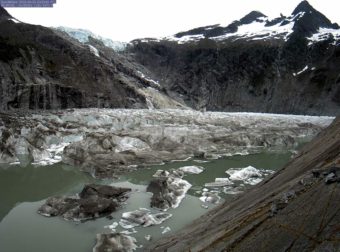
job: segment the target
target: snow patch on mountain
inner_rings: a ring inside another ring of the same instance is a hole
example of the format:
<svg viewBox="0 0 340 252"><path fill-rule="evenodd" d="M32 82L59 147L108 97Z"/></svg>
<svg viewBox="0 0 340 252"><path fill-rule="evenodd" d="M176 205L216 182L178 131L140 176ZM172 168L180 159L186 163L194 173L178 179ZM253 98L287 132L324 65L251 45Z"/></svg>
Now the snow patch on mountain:
<svg viewBox="0 0 340 252"><path fill-rule="evenodd" d="M189 42L196 42L201 40L207 38L217 41L221 41L229 39L235 41L240 39L253 40L280 39L287 41L289 37L293 32L295 23L305 15L305 12L300 12L296 14L285 18L283 18L278 22L274 22L274 21L265 16L256 18L252 22L248 23L243 23L239 21L236 21L232 24L237 26L237 30L234 32L230 32L226 31L224 34L216 36L210 37L205 36L204 32L214 29L224 29L228 28L220 25L204 27L201 28L202 33L200 34L186 35L178 37L176 35L163 38L163 40L174 41L180 44L183 44Z"/></svg>
<svg viewBox="0 0 340 252"><path fill-rule="evenodd" d="M88 45L90 49L90 50L95 56L100 57L99 54L99 53L98 49L91 45Z"/></svg>
<svg viewBox="0 0 340 252"><path fill-rule="evenodd" d="M235 33L229 33L221 36L213 37L213 39L219 41L224 40L230 38L234 38L235 40L242 39L258 40L271 39L282 39L287 40L290 34L293 32L294 22L290 22L284 25L281 23L271 26L265 26L267 22L259 22L257 20L249 24L242 25L238 27L238 31Z"/></svg>
<svg viewBox="0 0 340 252"><path fill-rule="evenodd" d="M337 40L340 40L340 29L321 28L319 28L318 32L314 34L310 37L308 38L309 42L309 46L317 42L324 41L332 38L336 41L333 42L334 45L339 45L339 41L338 43Z"/></svg>

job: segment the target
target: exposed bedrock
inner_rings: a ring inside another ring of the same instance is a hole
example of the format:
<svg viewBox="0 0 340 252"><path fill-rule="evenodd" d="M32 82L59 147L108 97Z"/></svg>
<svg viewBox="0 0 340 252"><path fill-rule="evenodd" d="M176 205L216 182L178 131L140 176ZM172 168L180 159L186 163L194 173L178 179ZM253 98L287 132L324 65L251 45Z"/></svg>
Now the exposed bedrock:
<svg viewBox="0 0 340 252"><path fill-rule="evenodd" d="M57 196L48 198L45 203L38 209L38 213L44 216L51 217L58 216L62 216L64 219L69 220L79 221L97 218L110 215L113 212L121 205L119 204L127 199L127 192L132 190L128 188L119 188L106 185L101 185L91 184L85 186L79 194L74 196Z"/></svg>
<svg viewBox="0 0 340 252"><path fill-rule="evenodd" d="M329 117L291 116L284 115L233 113L222 113L175 110L114 110L83 109L30 115L25 116L0 114L0 162L8 163L17 162L24 166L29 163L45 165L61 162L77 166L97 177L110 177L127 171L136 166L156 164L191 157L215 158L219 155L229 155L253 153L271 149L294 149L301 140L315 136L320 130L330 124L333 118Z"/></svg>
<svg viewBox="0 0 340 252"><path fill-rule="evenodd" d="M91 42L84 44L71 37L67 33L50 28L18 22L14 22L12 17L0 5L0 111L19 110L24 111L28 110L51 109L84 108L88 107L111 108L181 108L186 107L172 99L166 94L160 85L140 76L141 66L128 60L125 56L114 51L97 39L91 37Z"/></svg>
<svg viewBox="0 0 340 252"><path fill-rule="evenodd" d="M340 192L340 117L300 151L297 157L291 161L283 168L231 202L227 202L209 212L175 235L162 239L146 248L147 251L256 251L340 251L339 235L340 209L338 199Z"/></svg>

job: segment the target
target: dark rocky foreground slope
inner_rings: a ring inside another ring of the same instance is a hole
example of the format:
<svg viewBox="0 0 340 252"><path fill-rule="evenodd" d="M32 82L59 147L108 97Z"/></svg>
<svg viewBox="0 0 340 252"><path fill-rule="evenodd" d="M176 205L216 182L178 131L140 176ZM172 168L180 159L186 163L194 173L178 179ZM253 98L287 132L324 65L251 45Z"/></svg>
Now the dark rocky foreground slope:
<svg viewBox="0 0 340 252"><path fill-rule="evenodd" d="M91 43L83 44L69 36L64 32L45 27L23 23L13 18L5 9L0 6L0 110L23 109L56 109L94 107L127 108L146 108L150 99L156 95L153 107L181 107L181 105L173 101L165 95L159 87L139 75L137 71L139 67L107 47L100 41L92 38Z"/></svg>
<svg viewBox="0 0 340 252"><path fill-rule="evenodd" d="M288 17L282 16L273 20L268 19L263 13L253 12L226 27L218 25L202 27L161 39L142 39L133 41L129 49L132 57L141 64L145 66L173 98L183 101L194 108L221 111L244 111L284 113L338 115L340 111L340 39L339 26L330 22L325 16L313 8L307 1L303 1Z"/></svg>
<svg viewBox="0 0 340 252"><path fill-rule="evenodd" d="M340 118L337 118L328 128L322 132L311 142L302 149L297 157L276 173L232 202L227 202L207 214L178 234L159 241L150 248L151 251L340 251L340 207L339 203L340 187Z"/></svg>

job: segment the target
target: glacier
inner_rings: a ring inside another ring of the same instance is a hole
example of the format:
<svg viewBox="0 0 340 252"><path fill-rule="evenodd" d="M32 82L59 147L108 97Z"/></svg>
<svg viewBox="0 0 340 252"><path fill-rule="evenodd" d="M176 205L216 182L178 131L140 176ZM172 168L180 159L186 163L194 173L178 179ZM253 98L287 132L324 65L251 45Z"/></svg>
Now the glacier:
<svg viewBox="0 0 340 252"><path fill-rule="evenodd" d="M83 171L88 172L97 177L112 177L138 167L191 158L215 159L223 156L242 155L261 152L265 150L285 150L294 149L301 140L306 138L310 139L333 121L334 117L323 117L248 113L202 112L191 110L168 109L164 110L94 109L71 109L73 110L44 112L20 116L5 114L0 114L0 162L26 165L30 163L37 165L49 165L54 163L61 162L79 167Z"/></svg>

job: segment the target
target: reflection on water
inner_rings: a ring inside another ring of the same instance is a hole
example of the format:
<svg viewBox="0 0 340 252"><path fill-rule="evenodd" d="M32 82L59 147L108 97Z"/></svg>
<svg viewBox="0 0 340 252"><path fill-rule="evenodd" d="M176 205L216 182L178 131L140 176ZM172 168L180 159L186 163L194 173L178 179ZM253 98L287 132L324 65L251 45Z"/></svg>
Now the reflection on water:
<svg viewBox="0 0 340 252"><path fill-rule="evenodd" d="M25 167L4 165L0 165L0 197L1 201L0 212L0 220L17 204L23 202L30 202L39 201L53 195L60 194L64 194L75 190L82 184L90 181L92 179L85 174L78 171L72 167L61 164L57 164L47 167L37 167L29 165Z"/></svg>
<svg viewBox="0 0 340 252"><path fill-rule="evenodd" d="M93 182L95 180L74 168L69 166L58 164L46 167L39 167L29 166L25 167L13 166L0 166L0 252L15 252L20 251L31 252L44 251L53 252L68 251L77 252L92 251L97 233L111 231L103 227L121 219L122 213L135 210L141 207L149 208L150 194L145 192L146 186L157 169L166 169L177 168L187 165L197 165L205 167L204 173L196 175L188 175L184 177L194 186L178 208L168 210L174 216L158 226L144 228L140 227L135 229L139 232L133 235L137 240L139 245L147 243L144 236L149 234L155 239L162 236L161 232L166 227L170 227L172 233L182 228L194 219L208 211L201 207L202 203L195 192L203 188L204 183L211 182L217 177L226 177L225 171L229 168L245 167L250 165L258 168L275 170L283 166L289 159L290 153L264 153L254 155L229 157L200 164L192 161L171 163L161 166L153 166L148 169L141 169L122 177L117 182L109 182L114 185L133 188L130 198L121 210L113 214L113 221L104 218L84 223L67 222L59 218L46 218L39 215L35 212L46 198L53 195L73 194L80 191L85 183ZM124 230L118 227L117 231Z"/></svg>

